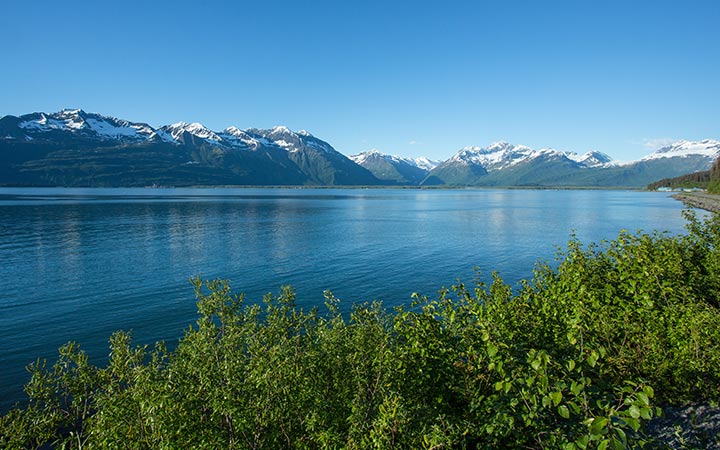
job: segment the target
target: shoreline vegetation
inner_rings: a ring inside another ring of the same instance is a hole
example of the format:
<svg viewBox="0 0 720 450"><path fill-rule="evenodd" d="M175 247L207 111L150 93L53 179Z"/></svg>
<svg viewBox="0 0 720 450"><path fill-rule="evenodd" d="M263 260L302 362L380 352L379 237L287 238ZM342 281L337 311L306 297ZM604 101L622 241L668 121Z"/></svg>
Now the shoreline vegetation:
<svg viewBox="0 0 720 450"><path fill-rule="evenodd" d="M193 279L199 316L172 351L162 341L153 346L134 346L130 333L119 331L110 337L108 366L94 366L76 342L64 345L53 365L39 360L28 367L27 400L0 418L0 448L303 448L423 448L427 449L456 448L718 448L720 385L720 215L700 219L686 209L687 235L621 233L612 241L585 245L573 237L554 265L538 263L534 276L514 290L494 274L492 284L458 285L440 291L435 298L415 296L414 304L389 310L377 302L354 305L349 311L328 291L324 309L303 310L296 306L295 293L288 286L257 305L233 293L227 281Z"/></svg>

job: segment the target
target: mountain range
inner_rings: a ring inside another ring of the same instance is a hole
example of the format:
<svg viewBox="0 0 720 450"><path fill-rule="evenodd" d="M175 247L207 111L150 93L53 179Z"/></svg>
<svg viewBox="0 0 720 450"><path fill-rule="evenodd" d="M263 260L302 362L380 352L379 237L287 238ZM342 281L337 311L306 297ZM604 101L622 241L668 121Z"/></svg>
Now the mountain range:
<svg viewBox="0 0 720 450"><path fill-rule="evenodd" d="M137 186L250 185L363 186L386 185L432 186L575 186L642 187L653 181L709 168L720 155L720 142L712 140L694 142L681 141L660 149L640 160L621 163L600 152L577 153L548 149L537 150L500 141L487 147L465 147L445 161L396 157L374 150L347 157L322 140L303 130L295 132L281 126L270 129L228 127L221 131L213 131L198 123L181 122L154 128L149 125L83 111L66 109L56 113L34 113L0 118L0 186Z"/></svg>

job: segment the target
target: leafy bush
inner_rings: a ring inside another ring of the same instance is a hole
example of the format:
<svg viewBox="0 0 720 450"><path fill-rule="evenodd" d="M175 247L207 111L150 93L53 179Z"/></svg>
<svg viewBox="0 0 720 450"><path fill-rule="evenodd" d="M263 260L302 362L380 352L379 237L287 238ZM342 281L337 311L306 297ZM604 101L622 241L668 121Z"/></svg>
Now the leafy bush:
<svg viewBox="0 0 720 450"><path fill-rule="evenodd" d="M29 367L32 376L26 387L28 403L9 412L0 421L0 445L10 448L39 448L47 444L67 448L450 448L637 448L645 446L644 423L659 413L659 406L720 399L720 219L716 216L700 222L689 212L687 236L621 233L616 240L584 248L574 237L554 265L539 264L532 280L523 283L516 293L496 275L489 287L481 283L471 289L461 284L441 291L436 299L416 296L413 305L389 311L378 303L355 305L349 314L340 314L340 302L328 291L324 312L296 308L294 291L286 287L276 296L267 295L263 305L245 303L242 296L233 295L226 281L193 282L198 300L198 320L171 352L161 342L153 348L133 346L130 334L118 331L110 339L110 357L107 367L94 367L75 343L61 347L59 360L51 367L39 361Z"/></svg>

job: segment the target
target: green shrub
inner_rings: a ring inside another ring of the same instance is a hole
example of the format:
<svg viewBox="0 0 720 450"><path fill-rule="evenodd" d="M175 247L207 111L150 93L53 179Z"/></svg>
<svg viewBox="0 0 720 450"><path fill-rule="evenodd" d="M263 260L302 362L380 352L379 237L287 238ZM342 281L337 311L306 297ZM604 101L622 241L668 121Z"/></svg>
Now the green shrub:
<svg viewBox="0 0 720 450"><path fill-rule="evenodd" d="M278 296L267 295L262 305L245 303L242 296L233 295L227 282L193 280L198 301L198 322L188 329L173 352L160 343L153 348L133 346L130 334L118 331L110 339L110 358L106 367L94 367L75 343L61 347L59 360L51 367L40 361L29 367L28 402L0 418L0 445L9 448L39 448L46 444L60 448L308 448L437 448L642 448L647 442L643 424L659 413L657 406L720 400L720 219L716 216L701 222L688 213L688 235L621 233L615 240L585 247L573 237L554 265L539 264L533 279L522 283L516 293L495 274L492 283L469 288L461 284L441 291L436 299L415 296L414 304L389 311L378 303L355 305L347 315L340 312L340 302L328 291L324 313L296 308L294 291L285 287Z"/></svg>

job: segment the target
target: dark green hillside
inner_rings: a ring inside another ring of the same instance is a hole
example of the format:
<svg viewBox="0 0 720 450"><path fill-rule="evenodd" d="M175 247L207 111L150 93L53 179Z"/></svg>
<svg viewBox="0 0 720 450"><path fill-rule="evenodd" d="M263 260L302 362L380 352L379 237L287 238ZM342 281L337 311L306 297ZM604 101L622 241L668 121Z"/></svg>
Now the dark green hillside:
<svg viewBox="0 0 720 450"><path fill-rule="evenodd" d="M628 187L641 188L660 178L674 177L678 175L697 171L707 167L708 163L706 158L671 158L641 161L628 165L602 168L588 169L579 172L570 180L577 186L614 187Z"/></svg>
<svg viewBox="0 0 720 450"><path fill-rule="evenodd" d="M492 285L455 286L430 299L418 295L413 306L388 311L378 303L355 305L350 311L328 292L324 311L297 309L294 294L288 287L259 306L231 293L228 283L195 281L199 317L172 352L161 342L153 348L134 346L129 333L117 332L110 338L109 361L105 367L93 366L75 342L61 348L58 361L50 366L40 360L29 367L28 401L0 418L0 448L228 448L232 449L321 448L404 448L563 449L654 448L644 426L666 406L720 401L720 215L699 222L688 212L688 236L621 233L615 241L585 247L573 239L554 265L539 264L533 280L522 283L515 292L495 275ZM716 437L694 428L697 449L719 444Z"/></svg>
<svg viewBox="0 0 720 450"><path fill-rule="evenodd" d="M364 186L382 184L371 172L364 168L359 166L343 155L336 152L331 153L315 150L310 147L301 152L289 152L287 157L306 175L306 181L302 184L322 186L347 185ZM285 182L280 184L294 184Z"/></svg>
<svg viewBox="0 0 720 450"><path fill-rule="evenodd" d="M673 189L689 189L693 188L706 189L708 184L710 181L710 170L696 172L672 178L666 178L652 183L647 186L647 189L652 190L657 190L658 188L665 187Z"/></svg>
<svg viewBox="0 0 720 450"><path fill-rule="evenodd" d="M667 178L652 182L646 188L650 190L655 190L662 187L667 187L673 189L693 188L706 189L712 193L720 193L720 159L717 159L710 170L699 171L671 178Z"/></svg>
<svg viewBox="0 0 720 450"><path fill-rule="evenodd" d="M230 151L205 145L175 145L157 142L126 145L115 145L99 146L95 143L83 146L70 143L62 145L32 141L0 143L0 157L9 162L1 168L3 185L40 186L90 186L95 187L165 185L175 186L233 184L244 185L305 184L307 178L283 151L252 152Z"/></svg>
<svg viewBox="0 0 720 450"><path fill-rule="evenodd" d="M66 186L113 187L158 185L175 186L212 185L323 185L376 185L380 182L369 172L333 149L330 145L306 132L294 133L281 126L271 130L251 129L250 134L237 129L221 132L222 137L199 124L178 123L155 130L147 124L135 123L78 110L64 110L54 114L34 113L19 117L7 116L0 118L0 186Z"/></svg>
<svg viewBox="0 0 720 450"><path fill-rule="evenodd" d="M482 166L476 165L466 165L454 163L451 161L446 161L433 169L420 184L427 186L445 185L454 186L469 186L478 185L481 181L488 173Z"/></svg>
<svg viewBox="0 0 720 450"><path fill-rule="evenodd" d="M583 168L570 159L553 156L535 158L531 160L488 173L480 166L446 162L432 170L422 184L431 185L506 187L513 186L574 187L643 187L660 178L672 177L702 169L709 165L706 157L668 158L639 161L628 165L604 167Z"/></svg>
<svg viewBox="0 0 720 450"><path fill-rule="evenodd" d="M104 143L76 141L58 143L36 141L0 140L0 174L1 186L88 186L93 187L166 185L171 186L214 185L369 185L378 184L378 180L368 171L339 154L327 154L313 151L293 152L270 146L257 151L219 148L203 143L188 143L184 145L176 145L160 142L148 142L133 144Z"/></svg>
<svg viewBox="0 0 720 450"><path fill-rule="evenodd" d="M372 173L378 179L387 184L408 185L412 186L417 185L424 179L428 172L425 170L402 161L391 161L381 155L371 156L364 159L361 165Z"/></svg>
<svg viewBox="0 0 720 450"><path fill-rule="evenodd" d="M574 179L578 175L580 170L576 163L565 158L545 157L539 157L528 162L515 165L498 172L491 173L486 177L478 181L478 185L487 186L524 186L528 187L535 186L572 186L576 185Z"/></svg>
<svg viewBox="0 0 720 450"><path fill-rule="evenodd" d="M720 194L720 159L719 157L711 169L710 174L710 181L708 184L707 189L708 193L716 194Z"/></svg>

